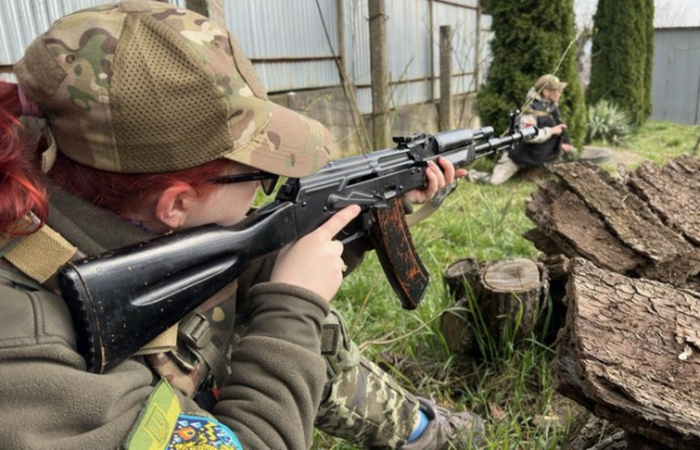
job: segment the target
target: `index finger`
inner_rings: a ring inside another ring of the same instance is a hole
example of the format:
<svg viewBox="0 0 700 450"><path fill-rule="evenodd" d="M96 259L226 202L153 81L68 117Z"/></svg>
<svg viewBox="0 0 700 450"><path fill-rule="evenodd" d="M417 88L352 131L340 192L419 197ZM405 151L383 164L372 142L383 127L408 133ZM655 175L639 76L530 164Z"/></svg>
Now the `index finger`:
<svg viewBox="0 0 700 450"><path fill-rule="evenodd" d="M330 239L336 235L360 213L361 209L358 205L350 205L332 216L329 220L322 225L318 230L324 232Z"/></svg>

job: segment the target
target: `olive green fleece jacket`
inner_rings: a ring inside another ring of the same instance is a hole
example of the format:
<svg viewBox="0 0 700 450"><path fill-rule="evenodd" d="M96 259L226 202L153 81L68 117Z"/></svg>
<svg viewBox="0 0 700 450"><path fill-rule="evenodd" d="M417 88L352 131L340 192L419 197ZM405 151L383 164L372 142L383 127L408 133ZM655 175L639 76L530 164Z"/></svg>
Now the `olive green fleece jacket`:
<svg viewBox="0 0 700 450"><path fill-rule="evenodd" d="M153 373L144 362L132 358L103 375L86 372L84 359L76 352L67 308L61 298L6 268L0 271L0 420L1 448L24 449L110 449L123 445L155 383ZM303 449L311 446L313 424L326 376L326 365L320 354L321 324L328 310L327 303L310 291L278 283L262 283L252 288L249 295L252 317L249 331L233 352L234 370L224 383L214 413L216 418L233 430L245 449ZM192 401L179 395L183 413L208 415Z"/></svg>
<svg viewBox="0 0 700 450"><path fill-rule="evenodd" d="M143 358L132 358L102 375L85 372L85 360L77 353L70 315L64 301L58 296L17 271L0 258L0 448L17 449L113 449L123 445L158 380ZM259 280L260 265L256 264L240 278L250 287L246 293L246 313L250 319L247 333L233 351L231 357L233 373L224 381L213 416L233 431L245 449L307 449L312 443L313 425L326 379L326 364L321 355L322 323L329 310L328 303L315 293L295 286L271 282L255 283L250 280ZM61 192L52 194L49 225L90 254L148 238L136 226L71 196ZM178 394L182 413L210 416L191 400Z"/></svg>

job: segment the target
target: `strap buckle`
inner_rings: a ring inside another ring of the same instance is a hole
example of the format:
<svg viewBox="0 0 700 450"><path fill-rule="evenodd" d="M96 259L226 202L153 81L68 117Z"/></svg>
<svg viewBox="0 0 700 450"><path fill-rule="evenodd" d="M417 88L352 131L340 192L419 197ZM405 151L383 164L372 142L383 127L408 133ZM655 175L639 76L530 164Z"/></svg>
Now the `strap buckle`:
<svg viewBox="0 0 700 450"><path fill-rule="evenodd" d="M189 317L180 323L179 334L180 338L188 345L196 349L202 349L211 343L212 334L209 323L203 315L199 314L194 314Z"/></svg>

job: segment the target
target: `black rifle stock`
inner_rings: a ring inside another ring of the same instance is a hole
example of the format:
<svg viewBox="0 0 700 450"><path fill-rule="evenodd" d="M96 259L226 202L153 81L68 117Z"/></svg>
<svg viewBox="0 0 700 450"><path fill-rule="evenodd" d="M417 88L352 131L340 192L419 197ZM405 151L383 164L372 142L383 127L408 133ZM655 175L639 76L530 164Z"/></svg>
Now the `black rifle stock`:
<svg viewBox="0 0 700 450"><path fill-rule="evenodd" d="M405 308L413 309L420 303L430 278L416 253L399 199L404 193L426 186L425 169L429 161L443 156L460 169L477 159L537 135L535 127L513 132L501 138L491 138L494 129L487 127L478 130L458 130L429 135L422 134L394 139L398 147L331 162L311 176L289 180L281 187L275 200L254 212L241 222L231 227L210 225L162 236L149 241L66 264L58 273L61 292L71 311L76 329L79 351L86 359L89 371L101 373L120 363L234 280L255 260L271 253L315 230L336 212L351 204L358 204L363 212L336 237L346 243L369 235L390 282Z"/></svg>

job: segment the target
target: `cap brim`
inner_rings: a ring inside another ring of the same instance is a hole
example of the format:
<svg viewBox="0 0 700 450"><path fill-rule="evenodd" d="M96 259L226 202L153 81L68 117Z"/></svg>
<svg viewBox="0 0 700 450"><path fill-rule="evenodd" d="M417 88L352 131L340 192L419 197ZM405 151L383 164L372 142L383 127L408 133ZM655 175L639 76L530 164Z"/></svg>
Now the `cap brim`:
<svg viewBox="0 0 700 450"><path fill-rule="evenodd" d="M269 123L255 136L243 146L223 155L224 158L245 164L267 172L293 178L297 178L307 176L317 171L329 160L332 147L332 139L329 131L319 122L269 101L271 116Z"/></svg>

